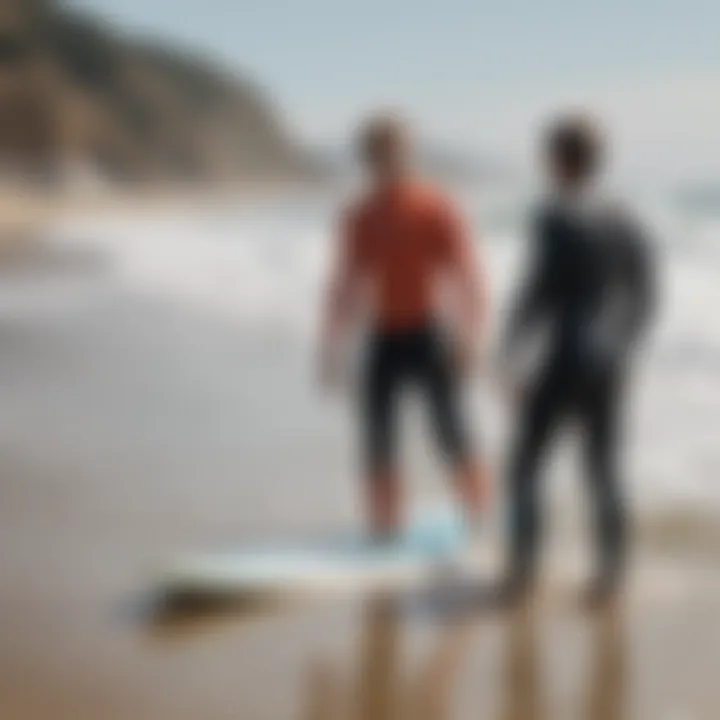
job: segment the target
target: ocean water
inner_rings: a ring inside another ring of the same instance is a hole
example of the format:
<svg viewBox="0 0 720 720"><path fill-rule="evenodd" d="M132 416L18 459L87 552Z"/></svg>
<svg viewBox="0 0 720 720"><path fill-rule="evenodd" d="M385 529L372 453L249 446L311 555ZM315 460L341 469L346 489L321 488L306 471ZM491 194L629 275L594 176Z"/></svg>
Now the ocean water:
<svg viewBox="0 0 720 720"><path fill-rule="evenodd" d="M162 209L149 207L69 220L50 231L45 242L55 256L73 261L4 271L0 291L0 332L5 336L0 353L0 440L14 455L48 468L69 467L86 477L86 484L122 483L141 508L143 493L163 497L180 516L185 512L236 534L239 506L246 526L340 521L358 515L354 421L351 397L325 397L315 383L314 344L338 198L305 194L252 198ZM662 304L651 342L639 362L626 436L628 488L641 502L702 507L720 502L720 445L717 441L720 403L720 218L683 213L658 197L637 201L653 232L660 261ZM525 211L512 193L467 193L462 198L490 277L493 301L493 339L502 322L512 288L522 273ZM500 474L510 419L490 373L467 391L475 431ZM412 494L435 496L446 492L418 404L411 399L405 421L405 454ZM579 493L577 453L570 433L553 464L553 493Z"/></svg>

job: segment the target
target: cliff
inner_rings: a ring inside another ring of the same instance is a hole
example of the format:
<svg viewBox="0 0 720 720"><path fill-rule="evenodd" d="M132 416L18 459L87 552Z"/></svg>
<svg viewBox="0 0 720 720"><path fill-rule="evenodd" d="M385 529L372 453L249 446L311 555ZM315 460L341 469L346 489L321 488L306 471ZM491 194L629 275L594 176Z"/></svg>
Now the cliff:
<svg viewBox="0 0 720 720"><path fill-rule="evenodd" d="M0 172L5 180L23 178L55 182L81 174L119 181L266 179L304 178L318 173L314 163L289 136L270 100L260 88L218 68L203 58L155 43L121 36L101 21L67 9L49 0L3 0L0 6Z"/></svg>

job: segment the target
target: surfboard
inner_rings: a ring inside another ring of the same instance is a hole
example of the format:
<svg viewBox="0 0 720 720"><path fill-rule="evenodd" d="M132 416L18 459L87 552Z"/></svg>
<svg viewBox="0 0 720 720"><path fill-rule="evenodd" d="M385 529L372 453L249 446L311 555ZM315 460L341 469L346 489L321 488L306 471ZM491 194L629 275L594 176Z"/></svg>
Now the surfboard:
<svg viewBox="0 0 720 720"><path fill-rule="evenodd" d="M253 543L233 549L189 555L171 564L161 575L161 589L170 596L236 597L241 598L322 595L352 591L396 590L427 582L446 574L465 561L472 546L471 535L457 510L442 509L417 513L402 532L394 540L381 542L359 533L328 537L312 542L269 542Z"/></svg>

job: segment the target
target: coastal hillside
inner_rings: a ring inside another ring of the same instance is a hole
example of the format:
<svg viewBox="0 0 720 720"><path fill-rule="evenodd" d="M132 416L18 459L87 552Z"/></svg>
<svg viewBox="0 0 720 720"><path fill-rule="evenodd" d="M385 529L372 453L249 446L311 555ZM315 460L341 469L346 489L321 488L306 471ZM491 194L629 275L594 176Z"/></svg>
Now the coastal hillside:
<svg viewBox="0 0 720 720"><path fill-rule="evenodd" d="M233 179L301 179L317 174L316 164L293 140L266 94L252 83L220 69L204 58L152 41L123 36L98 19L71 10L54 0L0 0L0 172L4 181L28 180L49 183L100 179L104 181L129 182L177 180L206 181Z"/></svg>

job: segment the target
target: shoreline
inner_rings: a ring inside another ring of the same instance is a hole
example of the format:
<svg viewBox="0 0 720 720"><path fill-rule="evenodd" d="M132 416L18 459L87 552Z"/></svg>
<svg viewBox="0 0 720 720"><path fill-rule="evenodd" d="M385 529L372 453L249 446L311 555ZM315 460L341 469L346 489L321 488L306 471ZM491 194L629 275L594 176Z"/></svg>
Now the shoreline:
<svg viewBox="0 0 720 720"><path fill-rule="evenodd" d="M189 202L200 205L235 199L243 201L259 198L266 199L291 193L312 195L336 186L333 180L305 182L296 180L250 180L212 183L168 183L103 186L92 189L74 190L70 188L51 190L0 184L0 262L5 253L39 238L54 223L122 211L154 210L181 206Z"/></svg>

